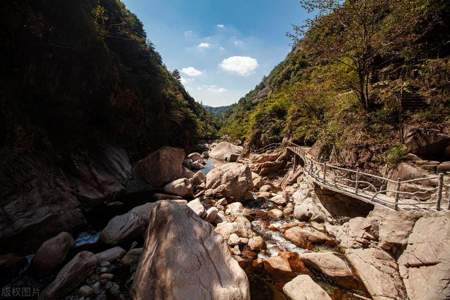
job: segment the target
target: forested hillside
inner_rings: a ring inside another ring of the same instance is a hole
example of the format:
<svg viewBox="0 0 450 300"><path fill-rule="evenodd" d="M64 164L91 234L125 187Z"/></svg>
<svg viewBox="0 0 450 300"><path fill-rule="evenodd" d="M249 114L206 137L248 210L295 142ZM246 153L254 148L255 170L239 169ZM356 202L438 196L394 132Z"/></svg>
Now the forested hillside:
<svg viewBox="0 0 450 300"><path fill-rule="evenodd" d="M338 1L303 1L306 7L314 11L319 16L307 25L294 28L293 37L296 44L285 60L279 65L252 91L239 101L225 117L225 123L220 132L236 138L245 138L254 149L287 137L300 144L312 145L319 140L321 144L321 151L326 155L333 153L336 158L341 153L371 148L371 154L364 161L385 162L388 158L396 160L402 153L402 131L419 123L422 128L448 130L450 119L450 86L449 82L450 60L450 2L442 0L417 0L411 1L402 0L398 1L355 1L341 6Z"/></svg>
<svg viewBox="0 0 450 300"><path fill-rule="evenodd" d="M230 108L230 106L222 106L218 107L204 106L206 110L212 114L213 115L217 117L222 117Z"/></svg>
<svg viewBox="0 0 450 300"><path fill-rule="evenodd" d="M144 32L142 23L118 0L82 0L78 1L27 0L23 1L2 1L0 5L0 37L2 44L0 51L0 151L2 158L0 165L0 244L10 246L26 251L61 230L71 230L85 223L84 213L127 189L132 173L132 164L162 146L167 145L188 149L195 145L197 137L211 134L214 130L211 117L202 106L189 96L179 81L169 73Z"/></svg>
<svg viewBox="0 0 450 300"><path fill-rule="evenodd" d="M20 149L29 151L70 146L74 148L85 147L88 142L103 140L125 145L137 157L164 144L187 146L194 144L196 137L211 129L211 121L205 110L189 96L182 86L167 70L146 34L140 21L118 0L103 0L63 1L39 0L35 1L6 1L1 4L1 36L3 43L0 57L2 66L0 83L2 87L0 120L4 127L1 133L0 144L3 150Z"/></svg>

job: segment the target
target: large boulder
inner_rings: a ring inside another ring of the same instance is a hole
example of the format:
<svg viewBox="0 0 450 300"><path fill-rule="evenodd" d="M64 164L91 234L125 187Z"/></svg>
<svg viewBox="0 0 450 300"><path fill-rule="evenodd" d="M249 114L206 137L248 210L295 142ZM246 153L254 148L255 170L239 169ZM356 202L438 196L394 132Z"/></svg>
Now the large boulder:
<svg viewBox="0 0 450 300"><path fill-rule="evenodd" d="M426 177L430 175L431 174L427 171L409 162L402 162L393 170L392 170L388 176L393 179L398 180L396 179L403 180L408 180Z"/></svg>
<svg viewBox="0 0 450 300"><path fill-rule="evenodd" d="M249 290L249 284L245 273L231 256L227 246L219 235L215 234L212 226L198 217L188 206L167 201L162 201L150 211L150 226L153 230L148 230L143 254L135 275L132 290L133 299L233 299L237 300L244 299L250 299Z"/></svg>
<svg viewBox="0 0 450 300"><path fill-rule="evenodd" d="M285 231L284 236L293 243L298 246L305 249L312 249L314 245L321 244L330 244L328 245L334 244L334 240L324 233L312 228L308 227L303 228L296 226L289 229Z"/></svg>
<svg viewBox="0 0 450 300"><path fill-rule="evenodd" d="M150 154L145 158L139 161L136 165L135 169L136 173L146 180L151 185L155 187L160 187L176 179L183 177L184 173L183 162L185 157L185 153L183 149L170 147L163 147L158 150Z"/></svg>
<svg viewBox="0 0 450 300"><path fill-rule="evenodd" d="M400 272L405 284L409 299L414 300L425 299L436 300L450 299L450 216L449 212L441 215L422 217L416 222L412 232L408 239L408 243L406 248L398 260Z"/></svg>
<svg viewBox="0 0 450 300"><path fill-rule="evenodd" d="M327 218L326 214L314 200L313 198L309 197L308 197L301 203L299 203L295 204L294 211L294 217L299 220L302 221L310 221L323 222L328 219Z"/></svg>
<svg viewBox="0 0 450 300"><path fill-rule="evenodd" d="M145 230L147 224L146 220L137 214L132 212L127 213L122 215L117 216L110 220L106 227L101 231L100 239L105 243L111 245L116 245L122 241L131 239L140 236Z"/></svg>
<svg viewBox="0 0 450 300"><path fill-rule="evenodd" d="M215 159L224 161L228 158L237 156L241 155L242 151L243 151L243 147L234 145L228 142L222 142L218 144L210 151L209 155L210 157Z"/></svg>
<svg viewBox="0 0 450 300"><path fill-rule="evenodd" d="M77 287L94 271L98 261L96 256L90 252L85 251L79 253L68 263L60 270L53 282L50 283L42 292L39 297L39 299L46 300L56 300L61 299Z"/></svg>
<svg viewBox="0 0 450 300"><path fill-rule="evenodd" d="M137 215L141 218L148 224L149 220L149 214L154 205L157 205L153 202L148 202L148 203L135 207L129 211L129 213L133 213ZM176 201L186 201L184 200L173 200ZM170 199L166 199L164 200L168 200Z"/></svg>
<svg viewBox="0 0 450 300"><path fill-rule="evenodd" d="M270 257L264 261L263 265L266 272L268 273L273 277L277 279L284 279L284 280L292 278L295 276L293 271L290 265L289 261L287 257L277 256L272 256L274 257Z"/></svg>
<svg viewBox="0 0 450 300"><path fill-rule="evenodd" d="M0 242L2 253L10 252L19 253L25 255L36 251L43 242L63 231L72 231L85 225L86 221L82 213L80 201L74 193L71 182L61 169L47 161L38 157L26 155L15 160L5 168L0 167L0 185L2 189L2 195L0 201Z"/></svg>
<svg viewBox="0 0 450 300"><path fill-rule="evenodd" d="M291 300L331 300L331 298L318 284L313 281L309 275L299 275L293 279L286 284L283 288L283 290L287 297Z"/></svg>
<svg viewBox="0 0 450 300"><path fill-rule="evenodd" d="M182 197L192 197L193 195L193 188L192 184L190 180L186 178L180 178L169 183L164 186L164 191L167 193L175 195Z"/></svg>
<svg viewBox="0 0 450 300"><path fill-rule="evenodd" d="M373 218L356 217L351 219L340 227L335 230L334 234L336 238L340 243L340 246L344 248L354 248L367 247L374 244L378 241L378 226L379 224L377 220Z"/></svg>
<svg viewBox="0 0 450 300"><path fill-rule="evenodd" d="M409 152L416 154L423 158L450 158L447 154L446 149L450 143L450 135L440 131L436 130L430 130L426 128L418 127L411 128L407 128L405 134L405 144L407 147Z"/></svg>
<svg viewBox="0 0 450 300"><path fill-rule="evenodd" d="M229 163L215 168L207 174L206 182L207 196L224 197L236 200L246 199L251 197L251 190L253 189L252 174L248 165L237 163Z"/></svg>
<svg viewBox="0 0 450 300"><path fill-rule="evenodd" d="M378 238L380 247L394 255L398 252L403 250L407 243L408 237L412 231L415 223L419 216L418 214L406 211L396 211L378 206L376 206L373 211L369 214L369 218L374 218L378 220Z"/></svg>
<svg viewBox="0 0 450 300"><path fill-rule="evenodd" d="M372 248L366 249L351 249L346 251L346 256L356 274L361 280L369 293L374 300L382 300L391 299L400 300L407 299L405 289L399 273L396 261L386 252L380 249Z"/></svg>
<svg viewBox="0 0 450 300"><path fill-rule="evenodd" d="M32 262L32 266L35 271L46 273L50 273L62 264L66 256L73 245L74 241L71 235L66 232L62 232L56 236L46 241L41 245L36 254L33 258Z"/></svg>
<svg viewBox="0 0 450 300"><path fill-rule="evenodd" d="M132 173L132 167L127 153L124 149L112 146L106 146L101 151L97 151L86 156L80 155L73 157L74 163L76 171L69 178L74 187L72 188L76 191L77 197L88 205L98 205L102 204L104 199L110 198L116 194L125 190Z"/></svg>
<svg viewBox="0 0 450 300"><path fill-rule="evenodd" d="M309 269L317 270L323 274L327 277L331 279L339 285L345 288L353 289L359 287L358 282L349 266L346 261L337 255L331 252L326 252L322 253L306 253L301 255L300 258Z"/></svg>
<svg viewBox="0 0 450 300"><path fill-rule="evenodd" d="M118 246L111 248L96 254L95 254L98 261L99 262L106 262L104 261L111 262L117 260L124 256L126 253L126 251L121 247Z"/></svg>

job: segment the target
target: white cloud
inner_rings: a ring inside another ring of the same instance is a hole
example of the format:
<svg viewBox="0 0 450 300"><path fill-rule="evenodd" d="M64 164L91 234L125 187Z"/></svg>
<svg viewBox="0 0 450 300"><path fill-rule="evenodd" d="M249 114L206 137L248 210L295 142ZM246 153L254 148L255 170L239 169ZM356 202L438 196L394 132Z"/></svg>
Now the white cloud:
<svg viewBox="0 0 450 300"><path fill-rule="evenodd" d="M218 27L216 28L223 29L225 28L225 25L221 24L217 24L216 26Z"/></svg>
<svg viewBox="0 0 450 300"><path fill-rule="evenodd" d="M211 93L218 94L224 93L228 91L227 89L222 87L218 87L217 85L205 85L197 87L198 92L199 91L206 91Z"/></svg>
<svg viewBox="0 0 450 300"><path fill-rule="evenodd" d="M193 78L185 78L183 75L180 80L180 82L184 85L186 85L196 80Z"/></svg>
<svg viewBox="0 0 450 300"><path fill-rule="evenodd" d="M211 44L210 44L206 42L201 42L197 47L202 49L206 49L211 47Z"/></svg>
<svg viewBox="0 0 450 300"><path fill-rule="evenodd" d="M211 85L209 86L208 86L206 90L213 93L223 93L227 92L227 89L223 88L224 87L219 87L215 85Z"/></svg>
<svg viewBox="0 0 450 300"><path fill-rule="evenodd" d="M187 68L183 68L181 71L183 74L189 77L196 77L202 75L203 72L199 70L194 67L185 67Z"/></svg>
<svg viewBox="0 0 450 300"><path fill-rule="evenodd" d="M220 68L226 71L231 73L235 73L241 76L246 76L250 75L253 71L257 69L259 65L256 59L251 57L243 56L235 56L224 59L220 65Z"/></svg>

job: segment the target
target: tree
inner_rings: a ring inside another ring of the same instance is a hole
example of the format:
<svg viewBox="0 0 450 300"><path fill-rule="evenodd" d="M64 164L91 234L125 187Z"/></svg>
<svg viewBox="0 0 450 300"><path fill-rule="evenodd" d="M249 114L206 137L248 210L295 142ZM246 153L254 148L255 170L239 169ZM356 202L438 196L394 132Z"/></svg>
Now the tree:
<svg viewBox="0 0 450 300"><path fill-rule="evenodd" d="M314 48L321 58L332 60L338 60L342 63L348 65L356 74L357 80L349 85L357 93L359 101L366 110L370 110L371 104L370 84L374 60L377 54L377 50L380 45L377 34L381 25L381 21L387 13L391 1L387 0L301 0L301 5L310 12L318 12L318 16L314 19L310 20L303 26L294 26L294 33L289 35L297 40L302 39L306 47Z"/></svg>
<svg viewBox="0 0 450 300"><path fill-rule="evenodd" d="M179 81L181 80L181 76L179 71L176 69L172 72L172 76Z"/></svg>

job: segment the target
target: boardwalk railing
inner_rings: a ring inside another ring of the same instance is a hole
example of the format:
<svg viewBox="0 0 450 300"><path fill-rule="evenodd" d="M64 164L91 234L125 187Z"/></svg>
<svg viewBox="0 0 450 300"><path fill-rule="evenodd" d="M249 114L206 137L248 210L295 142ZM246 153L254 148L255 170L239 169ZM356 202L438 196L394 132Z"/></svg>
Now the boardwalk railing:
<svg viewBox="0 0 450 300"><path fill-rule="evenodd" d="M319 162L311 156L307 154L306 148L292 143L282 145L304 161L304 173L320 186L333 191L373 204L378 204L396 210L438 210L446 209L450 210L450 181L448 177L443 174L408 180L396 180L372 174L359 170L350 169L341 167L324 162ZM293 163L296 164L296 158Z"/></svg>

